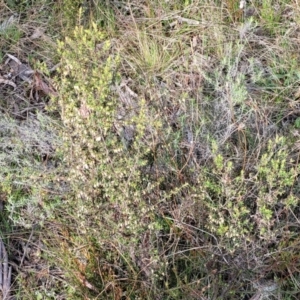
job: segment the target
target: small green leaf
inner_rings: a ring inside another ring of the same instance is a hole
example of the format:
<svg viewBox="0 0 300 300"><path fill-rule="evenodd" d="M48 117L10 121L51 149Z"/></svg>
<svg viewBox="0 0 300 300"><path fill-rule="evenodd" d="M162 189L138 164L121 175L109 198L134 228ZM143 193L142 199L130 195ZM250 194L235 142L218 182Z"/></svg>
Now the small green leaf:
<svg viewBox="0 0 300 300"><path fill-rule="evenodd" d="M300 128L300 117L298 117L295 121L294 125L296 129L297 128Z"/></svg>

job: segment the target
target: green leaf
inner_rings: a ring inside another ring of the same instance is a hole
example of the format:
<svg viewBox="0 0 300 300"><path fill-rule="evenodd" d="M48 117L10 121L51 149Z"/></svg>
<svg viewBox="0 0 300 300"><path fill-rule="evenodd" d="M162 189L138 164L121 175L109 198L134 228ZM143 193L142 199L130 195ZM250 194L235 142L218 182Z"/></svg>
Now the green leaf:
<svg viewBox="0 0 300 300"><path fill-rule="evenodd" d="M295 121L294 125L296 129L297 128L300 128L300 117L298 117Z"/></svg>

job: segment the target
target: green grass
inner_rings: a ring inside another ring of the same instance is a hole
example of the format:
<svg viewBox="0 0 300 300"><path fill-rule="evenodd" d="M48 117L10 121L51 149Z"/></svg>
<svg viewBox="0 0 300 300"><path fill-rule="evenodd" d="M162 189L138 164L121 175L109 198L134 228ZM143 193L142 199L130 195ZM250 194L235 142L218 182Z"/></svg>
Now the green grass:
<svg viewBox="0 0 300 300"><path fill-rule="evenodd" d="M299 299L299 248L298 250L299 204L299 80L297 26L300 10L296 1L253 1L246 7L247 13L240 10L236 1L154 1L118 1L37 1L2 1L0 25L16 11L19 15L17 22L0 32L1 58L1 76L8 76L5 53L13 55L36 71L41 82L25 83L18 77L7 77L18 85L15 91L1 83L0 160L0 199L3 204L1 230L13 269L11 294L20 299L247 299L261 295L263 299ZM40 37L31 39L37 26L44 32ZM56 96L45 93L49 88L57 90ZM274 287L272 291L266 291L268 284ZM44 93L39 89L44 83Z"/></svg>

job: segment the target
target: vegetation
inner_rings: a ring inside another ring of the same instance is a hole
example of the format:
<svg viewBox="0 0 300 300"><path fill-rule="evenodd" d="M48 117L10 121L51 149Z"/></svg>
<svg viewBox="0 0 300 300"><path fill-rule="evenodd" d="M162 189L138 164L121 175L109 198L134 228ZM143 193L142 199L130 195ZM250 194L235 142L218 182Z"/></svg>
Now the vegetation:
<svg viewBox="0 0 300 300"><path fill-rule="evenodd" d="M300 165L299 160L300 113L299 106L299 33L300 6L296 0L255 1L215 0L125 1L63 1L41 0L26 1L0 0L0 213L1 251L0 286L4 299L188 299L219 300L278 299L300 299L299 218ZM7 263L12 271L10 288L5 278L9 277Z"/></svg>

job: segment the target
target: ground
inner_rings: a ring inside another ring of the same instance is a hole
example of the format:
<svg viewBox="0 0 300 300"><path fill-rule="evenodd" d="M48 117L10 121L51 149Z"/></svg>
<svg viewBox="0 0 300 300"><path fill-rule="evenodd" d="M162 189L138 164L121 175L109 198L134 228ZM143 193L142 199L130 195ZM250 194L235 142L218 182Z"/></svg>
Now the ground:
<svg viewBox="0 0 300 300"><path fill-rule="evenodd" d="M299 299L300 272L299 245L299 153L300 119L299 60L300 6L296 0L237 1L233 0L107 1L58 0L0 1L0 184L1 252L0 284L3 299L231 299Z"/></svg>

